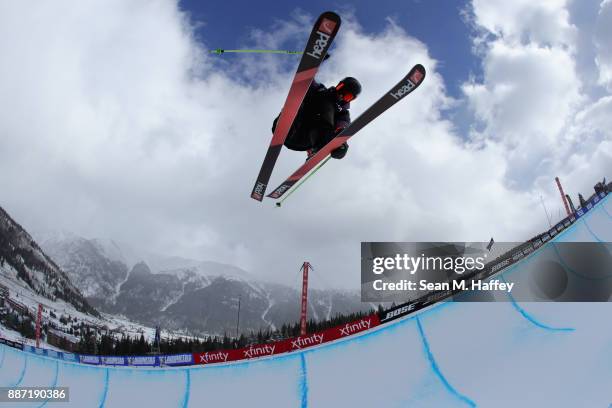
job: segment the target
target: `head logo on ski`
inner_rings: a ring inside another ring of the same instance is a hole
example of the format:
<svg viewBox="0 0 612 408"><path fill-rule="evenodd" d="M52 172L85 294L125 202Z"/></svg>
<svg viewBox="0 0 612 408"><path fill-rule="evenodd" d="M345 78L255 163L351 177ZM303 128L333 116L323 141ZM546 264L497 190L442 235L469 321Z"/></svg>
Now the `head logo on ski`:
<svg viewBox="0 0 612 408"><path fill-rule="evenodd" d="M315 58L320 59L328 46L331 37L337 24L336 22L326 18L323 18L323 20L319 26L317 33L319 37L315 42L312 50L306 54Z"/></svg>

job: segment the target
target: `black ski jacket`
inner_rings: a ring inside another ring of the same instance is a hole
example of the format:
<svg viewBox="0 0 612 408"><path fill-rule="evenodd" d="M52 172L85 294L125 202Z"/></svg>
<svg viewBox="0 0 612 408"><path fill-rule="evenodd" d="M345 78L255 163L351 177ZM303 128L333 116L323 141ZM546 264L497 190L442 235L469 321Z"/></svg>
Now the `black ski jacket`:
<svg viewBox="0 0 612 408"><path fill-rule="evenodd" d="M319 149L329 142L333 137L349 125L351 121L349 111L350 103L338 100L336 91L334 87L326 88L323 84L313 81L296 116L285 141L285 146L292 150L305 151L312 149ZM280 113L273 122L272 132L274 132ZM343 149L346 151L348 145Z"/></svg>

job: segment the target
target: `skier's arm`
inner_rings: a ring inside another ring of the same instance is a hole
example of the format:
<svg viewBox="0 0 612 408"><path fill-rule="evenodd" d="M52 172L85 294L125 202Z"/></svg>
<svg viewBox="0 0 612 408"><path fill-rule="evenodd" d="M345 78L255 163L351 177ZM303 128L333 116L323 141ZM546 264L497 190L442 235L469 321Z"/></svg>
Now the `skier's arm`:
<svg viewBox="0 0 612 408"><path fill-rule="evenodd" d="M349 147L347 143L346 142L331 152L331 157L335 159L340 159L344 158L347 152Z"/></svg>
<svg viewBox="0 0 612 408"><path fill-rule="evenodd" d="M335 122L335 133L336 135L349 126L351 122L350 115L349 111L345 109L336 115Z"/></svg>
<svg viewBox="0 0 612 408"><path fill-rule="evenodd" d="M349 110L345 109L336 115L335 126L335 136L342 132L345 128L349 126L351 122ZM331 157L335 159L340 159L344 158L347 152L349 147L346 142L339 147L331 152Z"/></svg>

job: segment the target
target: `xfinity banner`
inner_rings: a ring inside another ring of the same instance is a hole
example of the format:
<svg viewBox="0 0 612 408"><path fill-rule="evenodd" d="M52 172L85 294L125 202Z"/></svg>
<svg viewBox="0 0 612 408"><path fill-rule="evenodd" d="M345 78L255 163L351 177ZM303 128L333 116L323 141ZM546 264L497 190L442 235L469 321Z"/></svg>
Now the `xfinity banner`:
<svg viewBox="0 0 612 408"><path fill-rule="evenodd" d="M361 246L361 296L363 302L418 302L430 304L430 299L462 301L608 301L612 300L612 243L598 242L561 242L550 241L572 223L568 220L565 224L559 223L545 233L525 243L456 243L365 242ZM522 269L528 273L513 274L520 261Z"/></svg>

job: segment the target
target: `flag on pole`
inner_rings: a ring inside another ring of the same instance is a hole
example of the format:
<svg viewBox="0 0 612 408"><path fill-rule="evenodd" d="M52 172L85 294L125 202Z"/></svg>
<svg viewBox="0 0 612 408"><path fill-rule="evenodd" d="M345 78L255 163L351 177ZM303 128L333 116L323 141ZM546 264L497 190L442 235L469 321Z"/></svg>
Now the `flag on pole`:
<svg viewBox="0 0 612 408"><path fill-rule="evenodd" d="M154 341L157 346L159 347L160 345L160 336L161 338L160 331L160 325L156 326L155 337Z"/></svg>

